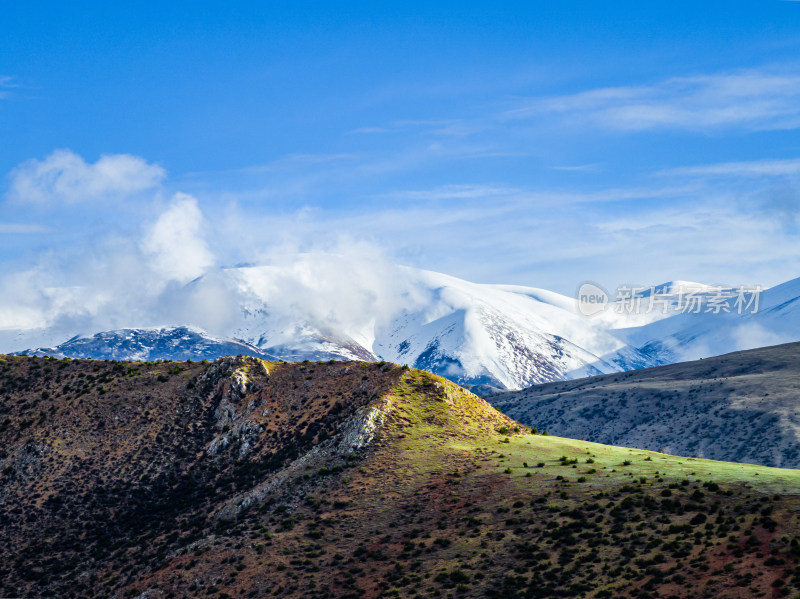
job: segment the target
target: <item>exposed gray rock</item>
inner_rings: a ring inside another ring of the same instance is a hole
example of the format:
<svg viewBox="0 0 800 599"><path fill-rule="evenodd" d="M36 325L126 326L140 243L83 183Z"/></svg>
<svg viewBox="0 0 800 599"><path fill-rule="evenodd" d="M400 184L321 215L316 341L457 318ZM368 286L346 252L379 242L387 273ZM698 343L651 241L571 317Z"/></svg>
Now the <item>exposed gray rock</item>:
<svg viewBox="0 0 800 599"><path fill-rule="evenodd" d="M212 456L216 456L223 450L232 449L238 457L242 457L248 453L264 430L262 426L245 418L263 407L257 396L253 396L269 378L268 368L260 359L248 357L238 358L227 357L218 359L198 381L199 385L214 396L216 403L213 428L217 433L208 446L207 453ZM245 406L241 405L244 398L250 396L249 402Z"/></svg>
<svg viewBox="0 0 800 599"><path fill-rule="evenodd" d="M219 519L231 519L250 506L262 501L275 491L282 488L286 480L292 478L299 470L318 469L334 460L365 449L374 441L392 408L391 400L385 399L374 404L357 409L355 413L342 422L333 436L325 441L315 446L309 451L295 460L281 471L273 475L266 481L228 502L215 516Z"/></svg>

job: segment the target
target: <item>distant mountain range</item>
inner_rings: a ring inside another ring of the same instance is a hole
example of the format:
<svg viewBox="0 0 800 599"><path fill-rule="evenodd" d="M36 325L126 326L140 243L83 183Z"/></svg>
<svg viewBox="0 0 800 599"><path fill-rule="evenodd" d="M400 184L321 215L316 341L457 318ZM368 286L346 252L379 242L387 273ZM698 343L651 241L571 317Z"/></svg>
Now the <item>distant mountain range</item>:
<svg viewBox="0 0 800 599"><path fill-rule="evenodd" d="M524 390L486 397L490 403L519 422L559 436L585 439L589 441L665 452L670 454L787 468L800 468L800 414L797 385L800 375L800 342L738 352L715 357L636 371L540 385Z"/></svg>
<svg viewBox="0 0 800 599"><path fill-rule="evenodd" d="M719 289L688 282L672 282L635 292L641 301L634 310L613 302L603 313L591 317L583 316L576 299L533 287L477 284L443 274L391 265L382 276L391 281L389 291L351 290L369 277L347 272L335 286L315 286L311 266L304 271L302 260L289 266L248 266L224 269L199 278L177 292L172 301L197 304L197 297L223 297L212 309L215 318L169 323L156 327L142 327L131 321L129 329L104 330L66 330L62 338L71 337L68 341L45 347L24 346L11 349L23 354L124 359L199 359L229 354L268 356L288 360L336 360L391 361L438 373L483 395L506 389L519 389L537 384L636 369L800 339L800 279L761 293L759 313L682 313L674 296L665 311L644 309L651 296L666 297L685 287L708 299Z"/></svg>

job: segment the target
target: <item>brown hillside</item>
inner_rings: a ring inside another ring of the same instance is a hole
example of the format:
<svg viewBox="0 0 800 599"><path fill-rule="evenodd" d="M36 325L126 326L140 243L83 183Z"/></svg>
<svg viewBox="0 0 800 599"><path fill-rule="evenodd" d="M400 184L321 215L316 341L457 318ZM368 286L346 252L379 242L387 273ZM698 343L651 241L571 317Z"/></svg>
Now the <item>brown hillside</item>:
<svg viewBox="0 0 800 599"><path fill-rule="evenodd" d="M0 496L3 595L29 597L392 597L778 597L798 594L800 476L799 472L710 462L532 434L472 394L439 377L389 364L341 363L284 364L249 358L225 358L212 363L121 363L6 357L0 365L0 437L3 446Z"/></svg>

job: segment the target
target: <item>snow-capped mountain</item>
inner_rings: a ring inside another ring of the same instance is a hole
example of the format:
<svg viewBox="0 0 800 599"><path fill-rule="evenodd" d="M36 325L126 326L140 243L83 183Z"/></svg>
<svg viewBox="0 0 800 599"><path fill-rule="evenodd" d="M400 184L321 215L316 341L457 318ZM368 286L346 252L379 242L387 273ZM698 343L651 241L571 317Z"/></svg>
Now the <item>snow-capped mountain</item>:
<svg viewBox="0 0 800 599"><path fill-rule="evenodd" d="M243 299L241 314L227 334L284 358L387 360L428 370L469 386L481 385L497 388L518 388L541 382L648 366L653 362L600 327L593 326L576 311L575 299L533 288L476 284L443 274L397 266L389 273L391 298L355 292L343 302L352 302L354 306L326 305L325 297L317 297L311 279L303 285L283 267L262 266L227 269L212 284L223 284ZM288 306L272 299L287 285L305 299ZM198 289L212 282L200 280L194 284Z"/></svg>
<svg viewBox="0 0 800 599"><path fill-rule="evenodd" d="M438 273L365 260L356 263L333 256L302 255L280 264L218 269L170 292L169 305L180 307L161 324L124 322L125 329L91 330L91 323L65 330L62 339L73 337L67 342L31 351L41 354L118 359L209 358L231 353L270 356L288 360L386 360L428 370L484 393L502 389L518 389L541 383L634 369L800 339L800 278L762 293L757 314L715 313L682 314L683 293L704 298L704 302L728 289L681 281L631 290L632 305L613 299L605 311L592 317L584 316L576 299L541 289L521 286L478 284ZM663 309L649 310L643 306L657 299ZM55 333L44 328L40 334L52 337Z"/></svg>
<svg viewBox="0 0 800 599"><path fill-rule="evenodd" d="M476 284L443 274L383 264L379 271L353 272L334 259L322 265L316 256L283 265L238 267L220 270L195 280L176 292L171 302L188 307L212 305L208 298L214 297L213 309L194 310L193 328L171 326L139 327L108 331L69 331L77 337L61 344L27 352L59 356L137 359L203 357L233 353L273 355L285 360L322 359L388 360L421 368L443 375L465 385L484 386L484 390L519 388L542 382L648 366L654 362L610 333L605 325L592 323L577 312L574 299L536 288Z"/></svg>
<svg viewBox="0 0 800 599"><path fill-rule="evenodd" d="M275 357L250 344L232 339L216 339L198 328L182 326L176 327L145 329L125 329L101 332L90 337L76 337L54 347L26 350L17 354L45 356L80 358L131 360L147 361L161 359L184 360L194 360L213 359L225 355L246 355L268 359L275 359Z"/></svg>
<svg viewBox="0 0 800 599"><path fill-rule="evenodd" d="M739 314L737 310L715 312L704 310L697 313L679 313L639 327L618 330L616 334L628 344L638 348L658 364L665 364L720 355L733 351L752 349L800 340L800 279L795 279L761 292L758 296L757 310L746 310ZM709 290L707 297L718 292Z"/></svg>
<svg viewBox="0 0 800 599"><path fill-rule="evenodd" d="M462 384L513 388L542 382L648 366L648 360L637 351L627 347L608 332L590 325L575 311L575 300L533 288L478 285L436 273L419 272L420 279L430 291L430 302L425 308L407 313L393 320L390 326L381 331L374 345L375 351L385 359L408 364L446 376Z"/></svg>

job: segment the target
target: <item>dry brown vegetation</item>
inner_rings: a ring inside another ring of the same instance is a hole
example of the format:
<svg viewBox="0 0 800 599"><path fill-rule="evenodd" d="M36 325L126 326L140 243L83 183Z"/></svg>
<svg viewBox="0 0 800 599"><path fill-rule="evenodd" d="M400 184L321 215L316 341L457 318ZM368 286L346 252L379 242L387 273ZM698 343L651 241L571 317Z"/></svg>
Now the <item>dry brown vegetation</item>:
<svg viewBox="0 0 800 599"><path fill-rule="evenodd" d="M225 358L213 363L131 363L8 357L0 365L0 436L2 443L0 489L1 595L32 597L573 597L795 597L800 587L799 475L794 471L725 465L533 434L470 393L439 377L387 364L341 363L286 364L247 358Z"/></svg>

